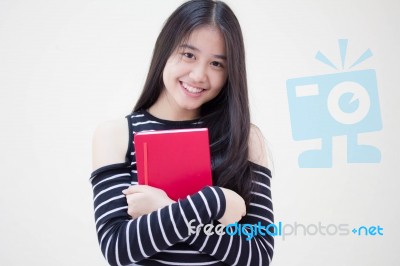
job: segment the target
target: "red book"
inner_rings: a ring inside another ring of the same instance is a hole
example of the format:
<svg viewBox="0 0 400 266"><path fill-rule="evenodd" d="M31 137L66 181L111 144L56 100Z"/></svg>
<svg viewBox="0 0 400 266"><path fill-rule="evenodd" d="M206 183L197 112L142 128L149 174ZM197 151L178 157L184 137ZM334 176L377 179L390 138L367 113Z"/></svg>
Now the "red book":
<svg viewBox="0 0 400 266"><path fill-rule="evenodd" d="M135 134L134 139L138 179L138 183L156 187L164 190L171 199L177 200L197 192L207 185L212 185L212 178L208 131L207 127L197 129L164 130L139 132Z"/></svg>

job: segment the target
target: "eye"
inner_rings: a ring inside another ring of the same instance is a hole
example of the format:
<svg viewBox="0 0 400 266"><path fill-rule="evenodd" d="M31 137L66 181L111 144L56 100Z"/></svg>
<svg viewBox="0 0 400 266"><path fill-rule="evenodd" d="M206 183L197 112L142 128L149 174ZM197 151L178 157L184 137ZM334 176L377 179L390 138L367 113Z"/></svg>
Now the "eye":
<svg viewBox="0 0 400 266"><path fill-rule="evenodd" d="M224 67L223 64L217 61L213 61L212 63L211 61L211 65L215 67L222 68Z"/></svg>
<svg viewBox="0 0 400 266"><path fill-rule="evenodd" d="M182 53L183 56L190 59L194 59L195 58L194 54L188 52L186 53Z"/></svg>

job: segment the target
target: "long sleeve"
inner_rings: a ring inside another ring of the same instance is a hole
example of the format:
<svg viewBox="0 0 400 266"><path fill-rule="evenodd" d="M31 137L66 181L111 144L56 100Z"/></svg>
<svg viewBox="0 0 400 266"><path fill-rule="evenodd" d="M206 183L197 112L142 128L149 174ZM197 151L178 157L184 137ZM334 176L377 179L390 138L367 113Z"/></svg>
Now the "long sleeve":
<svg viewBox="0 0 400 266"><path fill-rule="evenodd" d="M253 171L257 181L253 181L254 189L252 192L253 198L248 209L245 217L238 224L262 225L265 229L269 225L271 225L269 229L270 234L262 230L264 235L258 234L250 239L245 235L240 235L236 234L231 236L227 234L221 235L214 234L212 235L206 235L202 229L198 234L190 236L186 241L188 244L192 245L195 249L208 254L229 265L270 265L273 254L274 242L272 226L274 221L273 214L273 209L271 197L270 182L271 175L268 169L258 165L253 164L254 168Z"/></svg>
<svg viewBox="0 0 400 266"><path fill-rule="evenodd" d="M167 249L175 244L183 241L189 237L189 221L193 221L192 226L209 223L213 220L217 220L224 214L226 205L222 190L218 187L206 187L197 193L182 200L136 219L131 219L127 213L127 201L121 191L131 185L131 174L128 162L103 167L93 172L90 180L92 184L96 229L101 250L110 265L127 265L145 260L155 254Z"/></svg>

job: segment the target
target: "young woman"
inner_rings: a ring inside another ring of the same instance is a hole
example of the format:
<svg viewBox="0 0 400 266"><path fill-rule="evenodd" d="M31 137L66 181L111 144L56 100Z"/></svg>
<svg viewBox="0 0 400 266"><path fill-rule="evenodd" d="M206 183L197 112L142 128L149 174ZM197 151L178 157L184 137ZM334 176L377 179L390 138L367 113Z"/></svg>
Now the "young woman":
<svg viewBox="0 0 400 266"><path fill-rule="evenodd" d="M193 234L189 227L203 224L224 225L235 223L267 226L273 222L270 182L271 174L267 167L267 158L263 143L263 138L258 128L250 124L243 39L239 23L230 8L224 2L208 0L192 0L181 5L167 20L156 42L150 67L143 91L132 113L123 119L104 123L97 128L93 140L93 171L91 178L93 188L96 225L99 243L104 256L111 265L270 265L273 253L273 237L264 230L249 238L249 226L245 234L207 234L203 229ZM133 133L145 130L159 130L197 127L208 127L210 135L213 181L214 186L206 187L197 193L175 202L168 197L164 191L150 186L138 185L133 137Z"/></svg>

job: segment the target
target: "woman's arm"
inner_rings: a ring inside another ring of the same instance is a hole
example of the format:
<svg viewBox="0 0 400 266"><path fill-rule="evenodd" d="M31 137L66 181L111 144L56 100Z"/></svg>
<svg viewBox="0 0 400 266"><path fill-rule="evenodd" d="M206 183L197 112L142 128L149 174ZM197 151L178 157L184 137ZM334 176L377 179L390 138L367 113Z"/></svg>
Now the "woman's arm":
<svg viewBox="0 0 400 266"><path fill-rule="evenodd" d="M127 212L127 201L122 191L131 185L131 172L130 163L125 161L125 157L128 140L123 138L124 131L128 131L125 126L117 122L110 122L97 128L93 138L93 168L96 169L92 174L90 179L93 189L96 229L100 246L103 253L110 265L128 265L132 263L141 261L175 244L190 236L189 231L189 221L194 221L191 225L205 224L221 218L225 212L225 198L221 189L217 187L207 187L195 194L184 199L132 220Z"/></svg>
<svg viewBox="0 0 400 266"><path fill-rule="evenodd" d="M129 136L129 132L128 125L125 118L121 119L104 122L97 127L94 133L92 140L92 167L94 171L104 166L114 164L121 163L125 163L126 159L126 153L128 148Z"/></svg>
<svg viewBox="0 0 400 266"><path fill-rule="evenodd" d="M185 241L198 250L206 253L230 265L269 265L273 256L274 238L262 229L261 232L265 235L259 234L255 235L250 239L249 235L216 235L207 235L202 231L196 235L191 236ZM247 211L246 216L238 223L242 224L259 225L266 227L274 223L270 184L271 173L267 168L268 158L266 152L263 136L257 127L252 126L249 141L249 160L253 162L253 174L257 179L253 181L254 185L253 198ZM227 200L227 209L230 203ZM271 229L268 231L272 232L275 230ZM252 233L249 229L247 233Z"/></svg>
<svg viewBox="0 0 400 266"><path fill-rule="evenodd" d="M267 148L265 143L265 139L262 133L258 127L252 124L251 123L249 138L249 161L264 167L266 168L270 168L269 157L267 152Z"/></svg>

